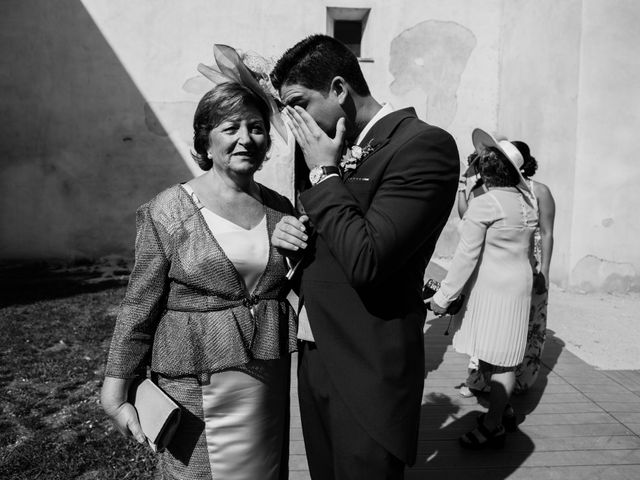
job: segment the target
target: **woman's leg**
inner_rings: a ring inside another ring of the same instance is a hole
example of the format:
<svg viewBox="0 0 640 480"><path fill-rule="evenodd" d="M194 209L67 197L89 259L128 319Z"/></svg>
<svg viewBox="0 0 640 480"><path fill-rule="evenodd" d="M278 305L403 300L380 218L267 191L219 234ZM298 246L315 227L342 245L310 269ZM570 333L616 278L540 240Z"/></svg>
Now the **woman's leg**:
<svg viewBox="0 0 640 480"><path fill-rule="evenodd" d="M489 392L490 388L489 383L479 368L479 359L476 357L471 357L468 366L468 375L464 385L460 387L460 395L467 397L473 396L477 392Z"/></svg>
<svg viewBox="0 0 640 480"><path fill-rule="evenodd" d="M490 402L488 412L478 417L478 426L461 437L460 442L464 448L479 449L489 446L500 448L505 444L505 428L503 424L503 415L515 385L515 367L500 367L489 364L481 360L479 370L490 379Z"/></svg>
<svg viewBox="0 0 640 480"><path fill-rule="evenodd" d="M515 384L515 373L512 369L508 371L500 371L492 373L490 385L491 389L490 394L490 402L489 409L484 418L484 425L489 430L493 430L502 424L503 414L513 392Z"/></svg>

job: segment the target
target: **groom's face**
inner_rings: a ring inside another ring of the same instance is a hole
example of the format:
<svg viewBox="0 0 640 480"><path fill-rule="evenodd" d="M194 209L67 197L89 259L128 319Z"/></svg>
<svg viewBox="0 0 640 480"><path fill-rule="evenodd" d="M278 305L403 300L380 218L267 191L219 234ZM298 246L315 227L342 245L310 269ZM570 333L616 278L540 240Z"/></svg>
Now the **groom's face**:
<svg viewBox="0 0 640 480"><path fill-rule="evenodd" d="M318 91L296 84L286 84L281 87L280 92L280 96L284 104L293 107L297 105L306 110L324 132L332 138L335 134L335 130L336 124L339 118L344 116L344 113L334 94L330 91L326 95Z"/></svg>

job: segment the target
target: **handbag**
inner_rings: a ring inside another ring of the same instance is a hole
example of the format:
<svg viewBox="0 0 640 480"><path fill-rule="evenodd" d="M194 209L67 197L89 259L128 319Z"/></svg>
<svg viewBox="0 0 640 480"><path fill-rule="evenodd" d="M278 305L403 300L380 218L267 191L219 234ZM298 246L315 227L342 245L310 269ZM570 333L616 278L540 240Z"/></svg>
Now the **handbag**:
<svg viewBox="0 0 640 480"><path fill-rule="evenodd" d="M162 452L166 447L175 433L179 424L181 416L181 408L165 392L149 379L143 379L135 382L131 387L129 393L131 402L136 409L141 427L149 445L154 452Z"/></svg>
<svg viewBox="0 0 640 480"><path fill-rule="evenodd" d="M440 289L440 284L437 280L429 279L424 286L422 293L423 300L429 299ZM458 298L451 302L449 306L446 311L446 315L453 315L457 314L463 305L465 296L462 293ZM428 304L426 308L430 310L430 304Z"/></svg>

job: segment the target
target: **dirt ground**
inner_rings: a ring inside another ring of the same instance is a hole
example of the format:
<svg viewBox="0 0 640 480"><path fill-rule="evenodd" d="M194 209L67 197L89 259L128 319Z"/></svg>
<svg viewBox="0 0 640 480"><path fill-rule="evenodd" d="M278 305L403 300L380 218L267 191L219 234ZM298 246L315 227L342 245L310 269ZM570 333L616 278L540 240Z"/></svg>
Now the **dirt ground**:
<svg viewBox="0 0 640 480"><path fill-rule="evenodd" d="M636 293L621 295L591 293L587 294L566 291L552 285L549 298L548 315L548 329L566 344L565 348L587 363L599 369L608 370L640 370L640 294Z"/></svg>

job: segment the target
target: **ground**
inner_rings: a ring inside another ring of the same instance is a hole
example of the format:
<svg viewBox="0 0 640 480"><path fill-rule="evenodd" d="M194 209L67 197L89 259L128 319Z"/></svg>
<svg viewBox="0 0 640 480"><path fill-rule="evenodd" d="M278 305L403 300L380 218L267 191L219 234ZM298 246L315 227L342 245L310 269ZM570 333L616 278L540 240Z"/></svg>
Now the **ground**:
<svg viewBox="0 0 640 480"><path fill-rule="evenodd" d="M111 259L101 265L89 264L51 270L43 266L0 266L0 329L3 333L0 347L0 478L19 480L30 478L53 479L150 478L155 460L147 448L122 439L102 412L98 398L108 346L118 304L122 299L128 266L118 259ZM602 441L640 442L632 433L640 430L637 395L626 391L626 397L613 388L640 392L640 383L630 370L640 370L640 329L634 325L640 305L640 295L586 294L564 290L551 285L548 329L553 333L544 355L550 358L563 349L568 351L544 378L556 383L540 389L550 406L538 407L521 429L537 442L536 450L549 462L543 447L548 428L536 434L536 422L565 423L560 433L575 442L571 429L585 429L600 434L605 427L622 429ZM445 353L444 336L440 333L425 336L436 344L428 349L435 358L430 380L437 392L460 403L452 386L464 372L467 359L451 352ZM308 478L298 417L292 420L291 478ZM608 385L582 385L584 375L569 386L566 372L587 370L586 378L594 384L595 373L570 354L605 373L597 377L598 382L607 381ZM627 477L619 477L616 469L608 478L636 478L639 466L632 456L638 454L636 443L612 450L616 454L624 453L635 464ZM595 408L588 394L614 397L615 403L598 405L598 412L575 412L576 408ZM437 446L448 448L467 425L463 422L455 430L444 435ZM563 418L548 418L543 408L570 409L559 413ZM531 473L523 459L517 466L522 478ZM599 466L611 461L611 455L593 461ZM441 429L437 422L424 429L429 433ZM626 427L617 424L619 415L623 415ZM592 455L576 448L579 455ZM579 417L598 414L596 419ZM475 401L466 407L476 409ZM623 409L622 413L611 412L616 408ZM292 404L296 405L294 390ZM568 462L566 455L559 459Z"/></svg>
<svg viewBox="0 0 640 480"><path fill-rule="evenodd" d="M640 307L640 294L615 295L603 293L582 293L563 290L552 285L549 298L548 317L548 328L554 332L556 336L564 341L568 350L582 360L598 369L609 370L636 370L640 369Z"/></svg>

